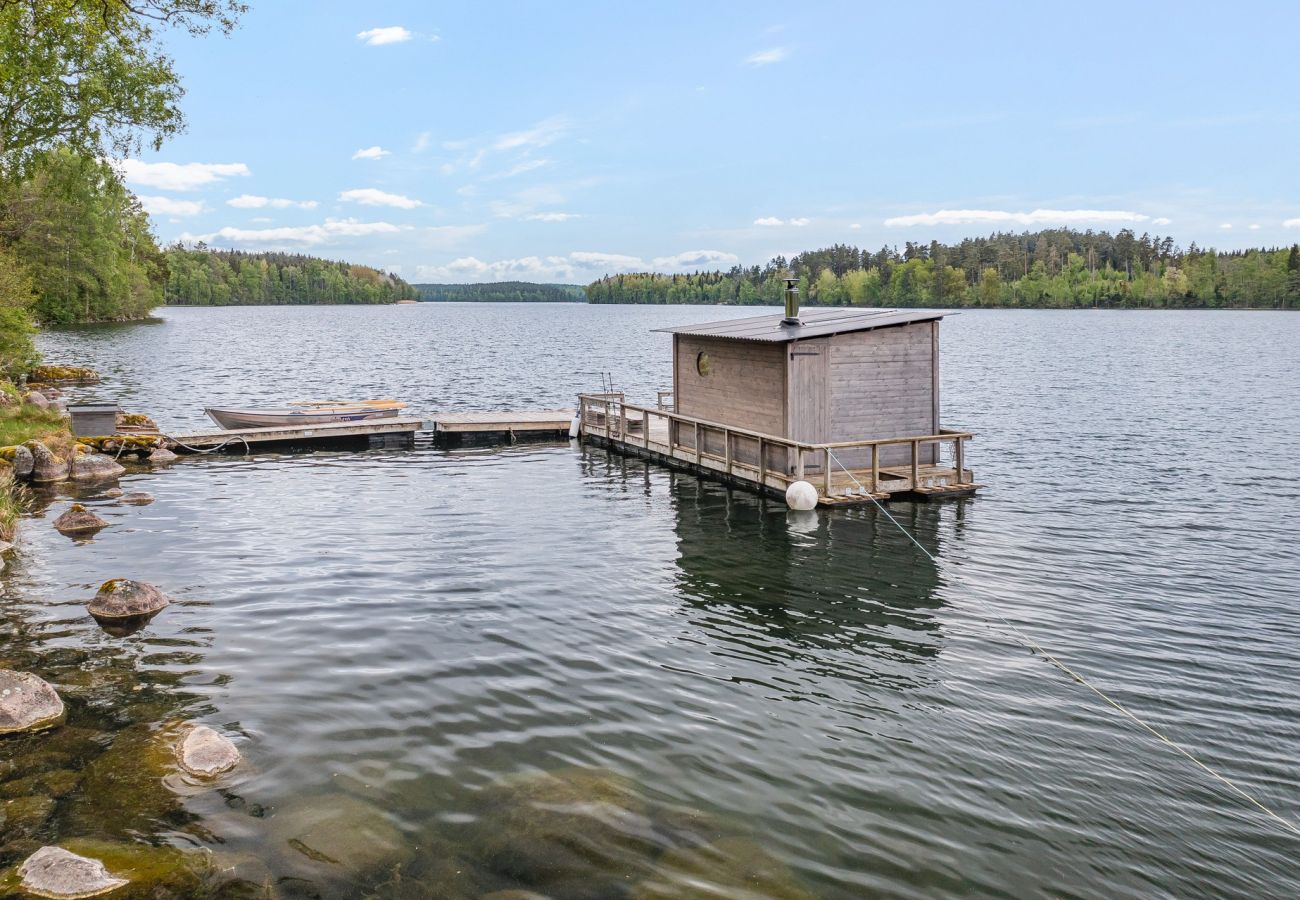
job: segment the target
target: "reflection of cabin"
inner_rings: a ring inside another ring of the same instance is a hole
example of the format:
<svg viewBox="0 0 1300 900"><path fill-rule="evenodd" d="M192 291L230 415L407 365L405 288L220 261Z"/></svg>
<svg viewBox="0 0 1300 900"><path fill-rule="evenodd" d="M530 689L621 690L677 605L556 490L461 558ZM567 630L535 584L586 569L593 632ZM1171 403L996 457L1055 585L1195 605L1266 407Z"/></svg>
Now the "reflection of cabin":
<svg viewBox="0 0 1300 900"><path fill-rule="evenodd" d="M938 434L940 429L938 332L942 311L827 308L802 312L799 324L788 324L781 314L665 329L674 335L673 384L677 414L814 444ZM909 447L894 446L882 450L882 466L909 461ZM936 462L937 444L922 447L922 463ZM679 443L692 447L692 434L679 434ZM851 464L863 464L861 451L852 451Z"/></svg>

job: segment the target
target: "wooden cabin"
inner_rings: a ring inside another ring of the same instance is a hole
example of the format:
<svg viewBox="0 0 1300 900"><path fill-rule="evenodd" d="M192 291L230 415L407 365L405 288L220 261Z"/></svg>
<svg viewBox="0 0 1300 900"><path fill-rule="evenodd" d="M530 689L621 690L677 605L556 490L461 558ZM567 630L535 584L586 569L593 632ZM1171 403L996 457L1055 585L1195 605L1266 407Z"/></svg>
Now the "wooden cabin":
<svg viewBox="0 0 1300 900"><path fill-rule="evenodd" d="M939 327L942 311L845 308L807 309L800 314L788 308L786 313L663 329L673 335L673 391L676 414L813 444L940 434ZM897 446L882 449L881 466L909 462L910 448ZM848 448L841 454L848 466L868 465L860 451ZM937 463L938 445L927 445L921 449L923 463ZM673 436L680 445L692 446L693 435L680 433ZM705 436L703 450L715 453Z"/></svg>

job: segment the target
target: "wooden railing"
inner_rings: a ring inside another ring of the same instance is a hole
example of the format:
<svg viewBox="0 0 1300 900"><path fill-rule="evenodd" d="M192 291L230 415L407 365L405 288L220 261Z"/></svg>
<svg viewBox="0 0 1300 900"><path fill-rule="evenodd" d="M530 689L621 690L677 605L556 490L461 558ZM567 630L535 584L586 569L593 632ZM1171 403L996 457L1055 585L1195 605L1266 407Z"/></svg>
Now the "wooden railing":
<svg viewBox="0 0 1300 900"><path fill-rule="evenodd" d="M837 479L843 487L860 484L874 493L880 493L883 481L899 479L899 468L909 475L907 487L916 488L922 483L921 467L937 465L947 445L956 484L965 480L965 442L974 437L974 433L948 429L935 434L821 443L804 442L684 415L669 410L629 404L621 392L579 394L579 416L584 432L660 452L732 475L740 474L767 486L781 488L795 480L811 480L824 496L834 496ZM886 448L908 448L908 461L902 466L884 465L881 459ZM933 463L922 463L923 448L937 447Z"/></svg>

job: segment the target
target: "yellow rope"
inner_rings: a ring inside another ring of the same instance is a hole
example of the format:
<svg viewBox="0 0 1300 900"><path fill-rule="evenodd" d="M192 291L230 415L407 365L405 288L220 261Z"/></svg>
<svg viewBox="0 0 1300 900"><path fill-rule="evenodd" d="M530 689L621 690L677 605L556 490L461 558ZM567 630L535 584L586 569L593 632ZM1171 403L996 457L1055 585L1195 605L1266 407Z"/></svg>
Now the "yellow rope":
<svg viewBox="0 0 1300 900"><path fill-rule="evenodd" d="M976 601L993 614L1022 644L1048 661L1076 682L1087 688L1120 713L1188 760L1296 836L1300 836L1300 825L1276 812L1236 783L1201 760L1190 751L1144 720L1019 630L994 607L973 594ZM938 566L939 561L896 519L832 452L828 450L830 456L866 494L880 511L928 558ZM966 581L961 573L954 573L957 580Z"/></svg>

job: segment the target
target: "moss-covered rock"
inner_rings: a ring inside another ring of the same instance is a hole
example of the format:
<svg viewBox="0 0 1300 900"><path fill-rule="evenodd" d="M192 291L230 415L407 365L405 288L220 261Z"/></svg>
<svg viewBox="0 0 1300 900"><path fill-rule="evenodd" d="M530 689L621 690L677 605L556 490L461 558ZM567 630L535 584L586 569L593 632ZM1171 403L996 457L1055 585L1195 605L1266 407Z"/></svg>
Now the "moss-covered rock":
<svg viewBox="0 0 1300 900"><path fill-rule="evenodd" d="M98 621L131 619L153 615L170 604L168 598L153 584L118 578L105 582L88 605L88 610Z"/></svg>
<svg viewBox="0 0 1300 900"><path fill-rule="evenodd" d="M121 843L78 838L61 841L57 847L41 848L60 852L46 854L45 860L51 862L62 859L55 871L66 872L71 868L63 854L69 854L91 862L84 871L97 873L96 863L108 878L122 883L99 893L40 893L27 890L28 895L52 897L76 897L103 896L118 900L178 900L217 894L213 887L221 880L214 873L206 854L167 846L157 847L139 843ZM0 880L0 890L21 891L25 875L30 875L37 867L29 864L31 857L7 873Z"/></svg>
<svg viewBox="0 0 1300 900"><path fill-rule="evenodd" d="M359 878L370 872L382 871L407 861L412 853L401 832L381 809L361 799L345 794L334 794L305 798L274 813L267 818L270 848L290 869L322 871L327 878Z"/></svg>
<svg viewBox="0 0 1300 900"><path fill-rule="evenodd" d="M141 491L134 491L121 495L121 502L130 505L141 506L150 504L154 502L154 498L151 494Z"/></svg>
<svg viewBox="0 0 1300 900"><path fill-rule="evenodd" d="M88 763L79 791L67 798L67 821L70 832L124 840L140 834L150 834L184 821L182 806L167 780L178 775L173 745L181 730L176 726L157 727L137 725L120 730L108 748Z"/></svg>
<svg viewBox="0 0 1300 900"><path fill-rule="evenodd" d="M0 806L0 836L5 842L32 837L37 834L53 814L56 807L56 799L43 795L28 795L5 800Z"/></svg>
<svg viewBox="0 0 1300 900"><path fill-rule="evenodd" d="M25 445L32 455L33 459L33 466L30 478L34 483L48 483L62 481L68 478L70 470L69 463L40 441L29 441Z"/></svg>
<svg viewBox="0 0 1300 900"><path fill-rule="evenodd" d="M80 773L67 769L57 769L49 771L40 772L0 784L0 798L16 798L31 795L42 795L57 799L72 793L80 783L81 777Z"/></svg>
<svg viewBox="0 0 1300 900"><path fill-rule="evenodd" d="M72 384L95 384L100 382L100 376L96 371L87 367L56 365L42 365L33 368L28 377L29 382L42 382Z"/></svg>
<svg viewBox="0 0 1300 900"><path fill-rule="evenodd" d="M75 454L70 465L70 477L75 480L81 481L104 480L119 477L126 469L108 455L94 452Z"/></svg>
<svg viewBox="0 0 1300 900"><path fill-rule="evenodd" d="M203 778L213 778L234 768L242 760L239 751L229 739L207 726L199 725L188 729L176 744L176 755L181 768L191 775Z"/></svg>

